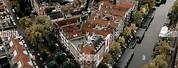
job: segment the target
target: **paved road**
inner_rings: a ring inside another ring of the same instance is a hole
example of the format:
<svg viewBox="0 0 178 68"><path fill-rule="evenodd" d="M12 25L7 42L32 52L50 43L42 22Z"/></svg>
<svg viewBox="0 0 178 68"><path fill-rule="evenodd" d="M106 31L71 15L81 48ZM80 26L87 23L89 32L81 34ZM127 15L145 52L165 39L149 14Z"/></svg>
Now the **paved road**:
<svg viewBox="0 0 178 68"><path fill-rule="evenodd" d="M133 58L130 63L128 67L129 68L142 68L142 66L146 63L147 63L152 59L151 56L153 52L152 50L154 45L158 40L158 35L160 31L160 30L163 25L167 20L167 15L175 0L167 0L167 3L164 5L159 6L161 7L156 8L155 15L154 13L154 18L151 24L150 25L150 26L145 34L145 36L142 41L141 44L136 45Z"/></svg>

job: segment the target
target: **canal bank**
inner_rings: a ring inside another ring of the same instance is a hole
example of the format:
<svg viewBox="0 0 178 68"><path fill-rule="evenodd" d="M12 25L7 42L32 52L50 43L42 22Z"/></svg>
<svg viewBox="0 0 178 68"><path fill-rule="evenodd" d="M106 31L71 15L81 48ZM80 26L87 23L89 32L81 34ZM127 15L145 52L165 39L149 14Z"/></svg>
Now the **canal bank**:
<svg viewBox="0 0 178 68"><path fill-rule="evenodd" d="M149 60L150 62L152 58L151 58L153 51L154 44L158 41L158 35L162 26L163 26L166 21L167 23L167 15L173 4L175 0L167 0L166 4L162 5L161 6L156 8L154 15L154 18L150 25L150 26L145 34L145 36L142 41L141 44L137 44L135 48L134 49L134 55L128 67L129 68L142 68L142 67L144 64L149 62Z"/></svg>

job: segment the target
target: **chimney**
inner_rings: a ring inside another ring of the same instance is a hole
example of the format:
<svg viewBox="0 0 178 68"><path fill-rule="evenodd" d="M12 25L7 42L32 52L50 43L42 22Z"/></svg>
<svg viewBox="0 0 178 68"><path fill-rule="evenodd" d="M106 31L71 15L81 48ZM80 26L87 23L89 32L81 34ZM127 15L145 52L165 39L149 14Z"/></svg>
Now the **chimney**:
<svg viewBox="0 0 178 68"><path fill-rule="evenodd" d="M112 2L115 6L117 2L117 0L112 0Z"/></svg>

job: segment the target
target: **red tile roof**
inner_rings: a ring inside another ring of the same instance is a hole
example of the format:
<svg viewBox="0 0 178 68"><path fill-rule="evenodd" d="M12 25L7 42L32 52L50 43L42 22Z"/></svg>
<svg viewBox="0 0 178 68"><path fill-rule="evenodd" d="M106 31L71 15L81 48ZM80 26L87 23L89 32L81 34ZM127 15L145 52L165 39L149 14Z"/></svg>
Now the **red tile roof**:
<svg viewBox="0 0 178 68"><path fill-rule="evenodd" d="M95 49L94 45L87 44L89 45L84 44L82 45L81 46L81 52L85 54L94 54L95 53Z"/></svg>
<svg viewBox="0 0 178 68"><path fill-rule="evenodd" d="M80 17L79 16L75 16L75 17L70 18L59 21L56 22L58 26L59 27L63 27L76 23L80 20Z"/></svg>
<svg viewBox="0 0 178 68"><path fill-rule="evenodd" d="M80 17L66 19L61 21L57 22L58 26L63 28L64 32L65 32L67 36L68 34L68 38L72 38L84 35L87 33L91 34L94 33L100 35L107 36L107 35L112 33L115 28L119 25L119 21L120 21L125 18L124 17L126 13L129 9L133 7L133 4L128 2L122 2L118 3L115 5L110 2L106 1L101 1L99 6L101 6L97 9L94 9L98 11L92 11L92 14L90 15L88 21L87 19L87 23L84 23L82 28L80 30L77 26L76 22L80 20ZM105 20L104 18L108 17L109 15L109 20ZM95 29L97 25L101 29ZM76 24L73 24L74 23Z"/></svg>
<svg viewBox="0 0 178 68"><path fill-rule="evenodd" d="M25 50L23 46L18 43L21 42L17 39L12 38L11 40L13 44L12 48L10 49L13 51L15 51L16 49L17 55L16 54L15 59L16 61L14 62L19 62L19 60L22 64L21 68L34 68L32 67L34 66L29 64L30 60L30 57L22 52Z"/></svg>

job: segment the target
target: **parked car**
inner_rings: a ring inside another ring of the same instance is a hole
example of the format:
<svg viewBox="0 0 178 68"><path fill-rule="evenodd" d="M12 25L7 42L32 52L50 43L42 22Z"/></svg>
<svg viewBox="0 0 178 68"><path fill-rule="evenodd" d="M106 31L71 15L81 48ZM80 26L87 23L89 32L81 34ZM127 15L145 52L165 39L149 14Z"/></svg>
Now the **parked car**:
<svg viewBox="0 0 178 68"><path fill-rule="evenodd" d="M132 49L127 48L121 57L121 58L114 66L114 68L127 68L128 66L128 65L133 57L134 53L134 50Z"/></svg>
<svg viewBox="0 0 178 68"><path fill-rule="evenodd" d="M143 28L147 30L150 25L150 24L152 21L154 17L155 16L147 16L147 17L143 22L141 28Z"/></svg>
<svg viewBox="0 0 178 68"><path fill-rule="evenodd" d="M136 34L137 43L141 43L141 42L144 37L146 30L147 29L139 28Z"/></svg>

